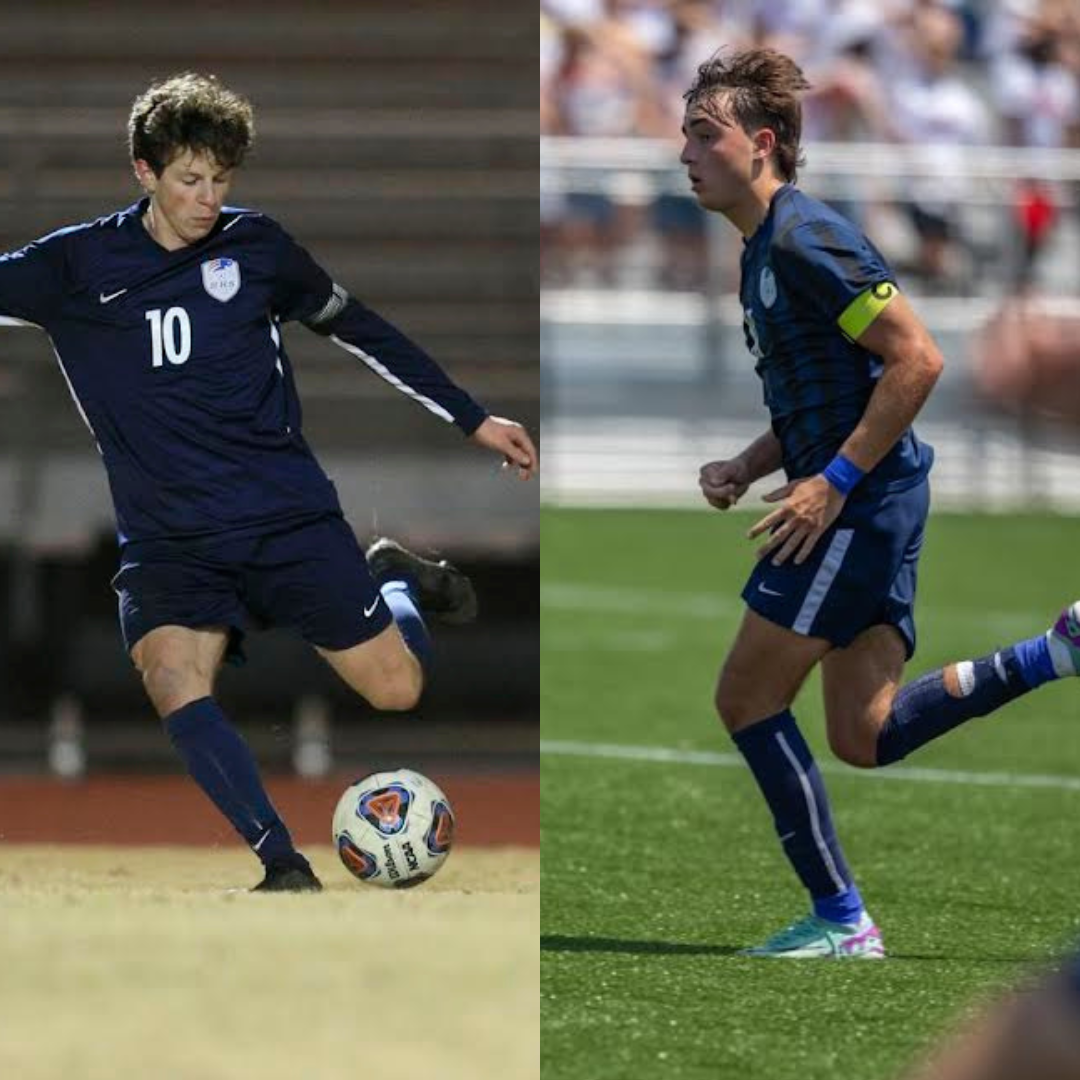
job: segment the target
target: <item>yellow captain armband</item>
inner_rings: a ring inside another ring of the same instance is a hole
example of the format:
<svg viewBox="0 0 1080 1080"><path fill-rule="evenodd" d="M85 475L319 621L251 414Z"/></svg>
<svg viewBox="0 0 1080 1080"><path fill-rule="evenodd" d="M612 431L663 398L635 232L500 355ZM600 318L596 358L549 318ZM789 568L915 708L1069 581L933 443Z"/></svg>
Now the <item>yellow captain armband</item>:
<svg viewBox="0 0 1080 1080"><path fill-rule="evenodd" d="M897 287L892 282L881 282L866 290L850 303L837 320L839 326L846 337L853 341L857 340L876 319L898 292Z"/></svg>

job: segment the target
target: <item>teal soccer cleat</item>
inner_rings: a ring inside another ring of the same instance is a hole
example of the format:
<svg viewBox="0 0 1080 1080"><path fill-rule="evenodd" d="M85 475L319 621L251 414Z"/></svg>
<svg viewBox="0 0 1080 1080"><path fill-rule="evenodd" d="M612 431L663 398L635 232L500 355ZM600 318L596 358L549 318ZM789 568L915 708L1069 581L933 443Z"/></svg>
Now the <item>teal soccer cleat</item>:
<svg viewBox="0 0 1080 1080"><path fill-rule="evenodd" d="M880 932L869 916L865 912L857 924L842 924L830 922L811 914L772 936L762 945L744 950L738 955L756 957L795 958L876 959L884 958L885 954Z"/></svg>

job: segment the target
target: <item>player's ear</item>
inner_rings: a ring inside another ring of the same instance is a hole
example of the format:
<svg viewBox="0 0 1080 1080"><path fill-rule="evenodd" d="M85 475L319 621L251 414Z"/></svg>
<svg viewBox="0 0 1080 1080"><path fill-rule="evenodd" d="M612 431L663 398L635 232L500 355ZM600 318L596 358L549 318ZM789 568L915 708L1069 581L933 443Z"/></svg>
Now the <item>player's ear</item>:
<svg viewBox="0 0 1080 1080"><path fill-rule="evenodd" d="M752 139L754 150L754 157L763 161L768 159L775 151L777 144L776 134L772 129L762 128L755 132Z"/></svg>
<svg viewBox="0 0 1080 1080"><path fill-rule="evenodd" d="M137 180L148 194L153 194L156 187L157 177L151 165L145 159L136 159L133 163Z"/></svg>

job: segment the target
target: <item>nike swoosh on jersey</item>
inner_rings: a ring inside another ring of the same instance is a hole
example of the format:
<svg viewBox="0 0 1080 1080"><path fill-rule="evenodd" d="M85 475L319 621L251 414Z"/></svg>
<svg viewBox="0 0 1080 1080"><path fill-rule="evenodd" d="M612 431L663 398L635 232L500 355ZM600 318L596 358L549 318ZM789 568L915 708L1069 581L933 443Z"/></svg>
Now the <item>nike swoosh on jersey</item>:
<svg viewBox="0 0 1080 1080"><path fill-rule="evenodd" d="M758 591L766 595L779 597L783 596L783 592L776 591L768 588L763 584L759 584Z"/></svg>
<svg viewBox="0 0 1080 1080"><path fill-rule="evenodd" d="M126 293L129 289L125 288L109 294L103 293L99 294L99 302L102 304L106 304Z"/></svg>
<svg viewBox="0 0 1080 1080"><path fill-rule="evenodd" d="M370 617L374 612L378 605L380 597L377 597L370 607L371 608L366 607L362 610L365 618Z"/></svg>

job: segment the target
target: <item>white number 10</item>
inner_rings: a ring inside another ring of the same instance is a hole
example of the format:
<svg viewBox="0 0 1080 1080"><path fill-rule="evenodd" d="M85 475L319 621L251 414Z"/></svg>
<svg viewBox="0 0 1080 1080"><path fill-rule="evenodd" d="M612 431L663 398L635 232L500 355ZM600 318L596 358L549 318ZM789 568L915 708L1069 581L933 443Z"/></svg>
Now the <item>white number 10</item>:
<svg viewBox="0 0 1080 1080"><path fill-rule="evenodd" d="M183 364L190 356L191 346L191 329L189 317L185 309L181 307L173 307L166 311L163 319L161 309L146 310L145 317L151 324L152 352L152 366L156 368L163 366L163 357L175 365Z"/></svg>

